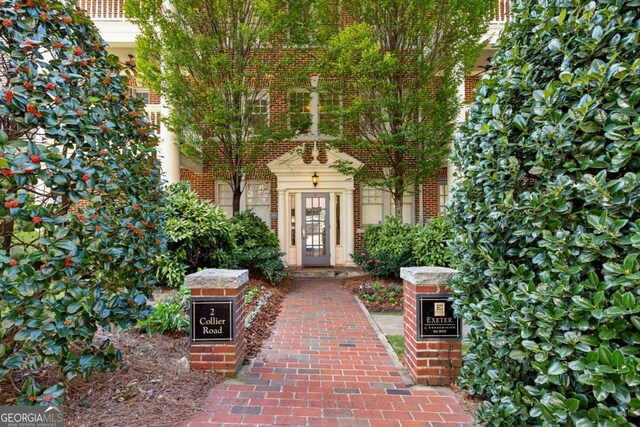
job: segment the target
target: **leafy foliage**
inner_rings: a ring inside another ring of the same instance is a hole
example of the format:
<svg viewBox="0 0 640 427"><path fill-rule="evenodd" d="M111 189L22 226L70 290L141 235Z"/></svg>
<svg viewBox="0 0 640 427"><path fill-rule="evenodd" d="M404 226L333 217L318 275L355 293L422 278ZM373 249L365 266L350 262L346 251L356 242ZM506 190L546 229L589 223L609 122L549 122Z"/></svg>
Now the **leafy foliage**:
<svg viewBox="0 0 640 427"><path fill-rule="evenodd" d="M424 226L409 226L396 217L386 217L384 224L369 226L365 231L363 240L365 245L354 254L353 258L355 263L374 277L400 277L400 268L419 265L430 266L449 266L451 255L447 242L451 235L451 226L445 217L437 218Z"/></svg>
<svg viewBox="0 0 640 427"><path fill-rule="evenodd" d="M173 287L180 287L184 282L184 276L204 268L217 268L248 269L252 272L260 274L273 283L279 283L285 275L278 238L257 215L250 211L241 212L228 220L219 207L205 200L200 200L186 183L178 183L167 187L167 194L163 209L166 219L166 232L169 240L168 247L169 251L158 257L156 274L160 283Z"/></svg>
<svg viewBox="0 0 640 427"><path fill-rule="evenodd" d="M403 288L401 284L390 283L386 284L379 281L370 284L369 283L360 285L358 291L360 298L367 303L371 304L375 303L388 306L396 306L401 307L403 302Z"/></svg>
<svg viewBox="0 0 640 427"><path fill-rule="evenodd" d="M640 178L640 48L637 42L640 12L638 1L610 0L596 2L539 1L514 3L515 20L509 24L493 60L494 72L483 80L461 137L456 143L455 162L460 174L459 185L454 189L451 212L456 237L453 248L460 272L452 283L456 308L471 328L461 384L487 401L478 411L478 421L490 425L528 425L629 426L640 424L640 285Z"/></svg>
<svg viewBox="0 0 640 427"><path fill-rule="evenodd" d="M162 209L166 217L166 223L165 228L169 242L168 247L169 251L159 257L156 273L159 281L164 284L175 287L181 286L184 282L184 274L195 272L200 268L219 267L236 248L234 232L223 211L217 206L198 198L197 194L189 189L188 184L178 183L167 187L167 195Z"/></svg>
<svg viewBox="0 0 640 427"><path fill-rule="evenodd" d="M165 96L172 111L163 120L178 135L184 151L212 157L211 171L228 180L233 193L233 213L239 212L241 195L244 189L244 178L255 171L256 160L265 152L267 143L292 137L296 132L288 129L286 121L268 123L268 115L260 108L269 102L269 91L278 87L284 91L290 80L273 78L284 74L288 67L281 66L279 62L287 62L282 54L276 54L276 43L269 43L283 31L283 24L288 21L288 10L279 0L173 0L169 3L162 0L128 0L125 4L126 15L140 28L141 33L136 42L140 77L149 87Z"/></svg>
<svg viewBox="0 0 640 427"><path fill-rule="evenodd" d="M153 259L165 246L157 207L162 204L159 163L155 155L157 141L142 104L129 96L128 77L124 76L115 56L107 55L105 43L88 17L69 2L5 0L0 5L0 200L0 314L0 381L17 369L37 370L44 364L58 365L67 378L119 367L121 355L107 342L93 344L97 328L126 327L148 314L147 299L153 284ZM27 404L48 404L62 397L61 386L43 391L35 382L24 383Z"/></svg>
<svg viewBox="0 0 640 427"><path fill-rule="evenodd" d="M182 332L187 332L190 324L187 312L190 295L190 289L181 287L179 291L173 291L169 294L165 295L163 299L153 306L153 314L138 322L137 326L146 330L147 334L158 333L160 334Z"/></svg>
<svg viewBox="0 0 640 427"><path fill-rule="evenodd" d="M442 266L449 267L452 261L448 241L454 237L451 231L451 224L447 216L443 216L435 219L423 227L416 227L413 232L412 239L413 245L412 254L417 266Z"/></svg>
<svg viewBox="0 0 640 427"><path fill-rule="evenodd" d="M237 249L226 262L227 268L239 268L248 269L252 272L257 272L273 284L279 283L285 277L285 269L282 259L283 254L279 248L279 241L277 237L268 227L265 222L252 211L248 210L233 216L231 222L233 226Z"/></svg>
<svg viewBox="0 0 640 427"><path fill-rule="evenodd" d="M440 168L449 150L460 105L457 96L457 88L463 80L465 69L474 64L481 49L480 40L494 11L492 0L461 0L438 2L427 0L344 0L339 2L342 12L354 19L337 34L330 38L319 52L321 90L344 98L332 113L345 121L345 131L332 145L341 150L359 156L364 164L358 167L350 162L337 162L338 170L369 186L389 191L395 203L395 217L402 218L403 194L409 189L430 179ZM332 4L332 0L318 2Z"/></svg>

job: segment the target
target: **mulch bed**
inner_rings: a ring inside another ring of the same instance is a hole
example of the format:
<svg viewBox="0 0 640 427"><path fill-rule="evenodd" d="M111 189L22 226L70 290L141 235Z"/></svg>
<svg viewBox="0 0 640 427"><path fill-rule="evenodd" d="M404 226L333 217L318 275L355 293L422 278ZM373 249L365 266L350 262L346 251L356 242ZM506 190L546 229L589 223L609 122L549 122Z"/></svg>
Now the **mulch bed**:
<svg viewBox="0 0 640 427"><path fill-rule="evenodd" d="M123 368L115 372L96 373L87 380L78 377L67 384L64 405L66 426L83 427L122 427L135 425L149 427L176 425L188 419L202 409L203 402L213 386L225 380L216 373L191 370L189 366L189 336L148 335L135 330L109 332L101 331L96 335L97 340L109 339L123 354ZM273 286L260 279L252 278L246 288L259 287L261 292L247 307L247 313L251 311L262 294L270 290L271 295L245 335L248 352L247 359L254 358L268 337L279 312L282 301L292 286L292 279L286 277L280 285ZM52 365L36 373L20 371L13 374L12 379L18 387L30 376L35 376L40 384L46 387L63 381L58 368ZM0 384L0 405L12 405L19 394L9 380Z"/></svg>
<svg viewBox="0 0 640 427"><path fill-rule="evenodd" d="M474 415L478 407L482 404L484 400L480 397L476 396L472 396L467 390L461 389L457 382L450 386L455 393L459 402L464 406L466 410Z"/></svg>
<svg viewBox="0 0 640 427"><path fill-rule="evenodd" d="M360 297L360 287L363 285L371 284L375 282L382 282L385 286L387 285L402 286L402 279L397 279L393 278L389 279L375 279L368 275L362 275L343 279L341 283L344 288L358 297L368 310L373 313L395 313L402 312L403 308L402 303L393 305L385 301L384 302L372 301L374 302L367 301Z"/></svg>
<svg viewBox="0 0 640 427"><path fill-rule="evenodd" d="M259 279L250 279L246 286L247 291L253 288L259 288L260 292L250 303L246 305L248 314L254 309L261 296L271 291L271 294L266 303L253 320L249 329L245 333L245 341L247 349L247 359L254 359L260 351L264 341L271 335L272 328L278 316L283 299L292 289L293 278L286 276L281 283L276 286L271 285Z"/></svg>

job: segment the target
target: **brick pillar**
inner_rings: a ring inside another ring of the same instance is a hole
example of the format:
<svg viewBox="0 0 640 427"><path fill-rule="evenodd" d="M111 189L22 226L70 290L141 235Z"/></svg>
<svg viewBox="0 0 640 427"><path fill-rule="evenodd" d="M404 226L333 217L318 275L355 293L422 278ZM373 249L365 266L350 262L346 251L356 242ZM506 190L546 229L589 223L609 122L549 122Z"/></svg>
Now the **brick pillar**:
<svg viewBox="0 0 640 427"><path fill-rule="evenodd" d="M462 352L461 337L449 337L454 329L462 333L462 327L461 322L453 317L448 304L446 313L440 313L425 315L425 319L434 322L429 334L424 334L425 330L421 330L418 305L421 297L428 301L445 301L450 293L446 285L448 279L457 272L453 269L438 267L414 267L401 269L401 277L403 281L404 314L405 364L414 381L419 384L447 386L453 383L460 374L460 369L462 365Z"/></svg>
<svg viewBox="0 0 640 427"><path fill-rule="evenodd" d="M244 303L245 285L248 280L248 270L234 270L208 269L186 276L184 285L191 290L190 313L190 336L191 346L190 365L197 370L214 370L229 378L235 377L244 361L246 350L244 336L245 308ZM230 320L232 320L229 330L225 328ZM214 315L212 310L219 310Z"/></svg>

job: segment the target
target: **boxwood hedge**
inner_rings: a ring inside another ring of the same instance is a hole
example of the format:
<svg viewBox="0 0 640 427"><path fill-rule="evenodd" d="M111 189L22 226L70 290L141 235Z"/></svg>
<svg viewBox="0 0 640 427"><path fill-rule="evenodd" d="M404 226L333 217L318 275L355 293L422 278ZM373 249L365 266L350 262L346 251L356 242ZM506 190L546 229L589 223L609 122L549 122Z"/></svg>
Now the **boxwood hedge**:
<svg viewBox="0 0 640 427"><path fill-rule="evenodd" d="M478 411L478 421L490 425L528 425L627 426L640 424L640 266L637 260L640 250L640 4L638 0L539 0L514 3L515 17L502 36L493 63L493 72L481 82L467 122L455 144L455 159L460 181L452 196L451 216L455 222L453 249L460 273L452 283L456 309L473 328L460 384L486 400Z"/></svg>

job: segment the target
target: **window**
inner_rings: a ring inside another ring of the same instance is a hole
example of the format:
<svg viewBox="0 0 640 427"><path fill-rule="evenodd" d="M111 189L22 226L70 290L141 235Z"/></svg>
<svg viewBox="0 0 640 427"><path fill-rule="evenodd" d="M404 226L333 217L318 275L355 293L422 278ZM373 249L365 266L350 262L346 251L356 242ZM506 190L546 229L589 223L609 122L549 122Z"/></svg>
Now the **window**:
<svg viewBox="0 0 640 427"><path fill-rule="evenodd" d="M232 216L233 212L233 195L232 190L229 184L225 182L219 182L216 186L216 203L225 213L228 219Z"/></svg>
<svg viewBox="0 0 640 427"><path fill-rule="evenodd" d="M295 246L296 244L296 234L295 227L296 223L295 212L295 195L291 194L293 195L290 195L291 217L291 226L290 230L291 234L291 238L290 240L291 246Z"/></svg>
<svg viewBox="0 0 640 427"><path fill-rule="evenodd" d="M365 186L361 186L361 221L362 225L380 224L383 220L384 205L383 192L381 189Z"/></svg>
<svg viewBox="0 0 640 427"><path fill-rule="evenodd" d="M319 118L319 133L326 135L339 135L341 126L340 120L337 114L338 109L341 107L341 98L339 94L335 93L321 92L319 96L318 114Z"/></svg>
<svg viewBox="0 0 640 427"><path fill-rule="evenodd" d="M415 196L414 198L415 193L405 190L403 197L403 223L408 224L413 224L415 220L414 204ZM392 215L395 210L395 204L391 195L391 212L388 214Z"/></svg>
<svg viewBox="0 0 640 427"><path fill-rule="evenodd" d="M248 181L246 185L240 201L240 211L250 209L268 225L270 225L271 197L270 185L269 181ZM230 185L226 182L216 182L216 203L225 213L229 219L233 214L233 194Z"/></svg>
<svg viewBox="0 0 640 427"><path fill-rule="evenodd" d="M142 99L142 100L145 105L149 105L150 103L150 92L148 89L144 88L140 88L136 87L137 88L131 88L131 92L133 97L135 98Z"/></svg>
<svg viewBox="0 0 640 427"><path fill-rule="evenodd" d="M288 11L292 19L289 29L289 43L292 45L296 45L307 46L313 44L313 38L310 30L311 12L307 6L303 4L305 2L290 0L287 4Z"/></svg>
<svg viewBox="0 0 640 427"><path fill-rule="evenodd" d="M290 128L295 130L303 134L311 133L312 119L311 96L308 90L299 90L290 92L289 91L288 98L289 124Z"/></svg>
<svg viewBox="0 0 640 427"><path fill-rule="evenodd" d="M263 182L248 182L245 190L246 198L246 208L250 209L268 225L270 225L270 201L271 197L270 190L270 184L267 180Z"/></svg>
<svg viewBox="0 0 640 427"><path fill-rule="evenodd" d="M447 179L438 179L438 212L440 216L447 216L447 207L446 207L448 200L449 195L449 191Z"/></svg>
<svg viewBox="0 0 640 427"><path fill-rule="evenodd" d="M341 216L341 199L340 195L336 195L335 197L335 201L336 209L335 207L336 222L336 226L335 228L336 232L336 236L335 240L338 247L341 243L341 220L340 222Z"/></svg>
<svg viewBox="0 0 640 427"><path fill-rule="evenodd" d="M265 127L269 125L269 94L263 91L254 95L246 100L245 105L248 123L247 124L248 128L253 131Z"/></svg>

